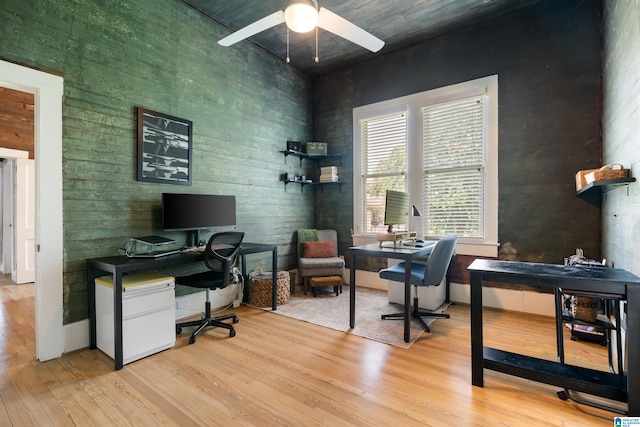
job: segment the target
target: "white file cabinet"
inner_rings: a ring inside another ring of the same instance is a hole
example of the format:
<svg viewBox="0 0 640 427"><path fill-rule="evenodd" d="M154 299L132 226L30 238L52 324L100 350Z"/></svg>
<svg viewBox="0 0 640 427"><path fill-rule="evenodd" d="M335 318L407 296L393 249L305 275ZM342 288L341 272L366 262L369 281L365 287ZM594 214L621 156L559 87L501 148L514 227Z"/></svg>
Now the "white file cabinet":
<svg viewBox="0 0 640 427"><path fill-rule="evenodd" d="M446 300L446 278L445 276L439 286L418 287L417 293L418 293L419 308L433 311L439 308ZM388 281L388 301L391 303L395 303L404 305L404 297L405 287L404 283L392 281ZM391 267L400 262L400 260L390 259L388 261L388 266ZM413 299L415 296L415 288L412 284L411 289L411 304L413 303Z"/></svg>
<svg viewBox="0 0 640 427"><path fill-rule="evenodd" d="M123 277L122 285L123 289L122 298L123 344L123 365L171 347L175 346L175 292L174 278L156 273L148 272L142 272ZM113 280L111 276L106 276L95 279L96 319L96 333L97 347L113 359L115 354L114 343L114 299Z"/></svg>

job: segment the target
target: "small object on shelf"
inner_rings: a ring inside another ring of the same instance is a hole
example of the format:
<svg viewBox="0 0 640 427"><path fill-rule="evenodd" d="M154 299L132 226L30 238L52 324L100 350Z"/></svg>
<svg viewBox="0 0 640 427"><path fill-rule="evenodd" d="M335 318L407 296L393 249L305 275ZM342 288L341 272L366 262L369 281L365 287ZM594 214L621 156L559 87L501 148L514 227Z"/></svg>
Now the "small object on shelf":
<svg viewBox="0 0 640 427"><path fill-rule="evenodd" d="M306 143L305 144L305 150L306 154L312 155L325 156L327 155L327 143L319 142L308 142Z"/></svg>
<svg viewBox="0 0 640 427"><path fill-rule="evenodd" d="M629 173L629 169L624 169L621 164L616 163L614 164L609 164L604 166L599 169L592 170L584 176L587 185L595 181L615 179L624 178L628 177Z"/></svg>
<svg viewBox="0 0 640 427"><path fill-rule="evenodd" d="M571 305L572 317L576 319L588 322L593 322L597 319L598 309L598 300L595 298L571 295Z"/></svg>
<svg viewBox="0 0 640 427"><path fill-rule="evenodd" d="M576 191L578 191L585 187L587 184L585 176L590 173L598 169L588 169L586 170L581 170L576 173Z"/></svg>
<svg viewBox="0 0 640 427"><path fill-rule="evenodd" d="M297 141L287 141L287 149L288 151L301 152L301 143Z"/></svg>
<svg viewBox="0 0 640 427"><path fill-rule="evenodd" d="M586 341L599 344L604 346L607 345L607 338L604 329L593 325L586 325L574 323L566 323L566 327L571 330L571 341Z"/></svg>
<svg viewBox="0 0 640 427"><path fill-rule="evenodd" d="M339 180L338 170L337 166L327 166L320 168L321 172L319 182L323 183L334 182L338 182Z"/></svg>

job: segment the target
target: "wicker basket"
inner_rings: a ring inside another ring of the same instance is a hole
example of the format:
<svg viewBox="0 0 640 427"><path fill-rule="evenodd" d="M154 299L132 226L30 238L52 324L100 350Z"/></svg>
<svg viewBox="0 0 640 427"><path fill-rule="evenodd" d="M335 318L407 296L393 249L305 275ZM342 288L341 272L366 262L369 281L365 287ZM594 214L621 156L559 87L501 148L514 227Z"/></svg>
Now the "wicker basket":
<svg viewBox="0 0 640 427"><path fill-rule="evenodd" d="M585 180L587 184L595 181L604 180L623 178L627 177L629 173L629 169L624 169L621 164L609 164L604 166L599 169L591 171L585 175Z"/></svg>
<svg viewBox="0 0 640 427"><path fill-rule="evenodd" d="M589 322L593 322L597 319L598 301L596 298L585 297L571 296L571 305L572 315L575 319L584 321Z"/></svg>
<svg viewBox="0 0 640 427"><path fill-rule="evenodd" d="M249 274L249 291L248 304L258 307L263 307L272 306L272 272L254 272ZM290 294L290 276L288 272L284 271L277 271L277 293L276 300L278 305L286 304L289 300Z"/></svg>

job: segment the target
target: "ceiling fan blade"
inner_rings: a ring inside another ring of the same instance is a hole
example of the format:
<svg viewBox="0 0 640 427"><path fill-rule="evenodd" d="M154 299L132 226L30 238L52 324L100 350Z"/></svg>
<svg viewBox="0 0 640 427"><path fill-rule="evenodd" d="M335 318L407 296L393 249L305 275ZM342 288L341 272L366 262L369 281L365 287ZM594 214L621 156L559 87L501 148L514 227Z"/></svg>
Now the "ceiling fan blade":
<svg viewBox="0 0 640 427"><path fill-rule="evenodd" d="M318 17L317 26L333 33L365 48L373 52L377 52L384 46L384 42L356 25L348 21L336 14L320 6Z"/></svg>
<svg viewBox="0 0 640 427"><path fill-rule="evenodd" d="M218 43L223 46L229 46L252 36L258 33L284 22L284 11L278 11L247 26L239 30L220 40Z"/></svg>

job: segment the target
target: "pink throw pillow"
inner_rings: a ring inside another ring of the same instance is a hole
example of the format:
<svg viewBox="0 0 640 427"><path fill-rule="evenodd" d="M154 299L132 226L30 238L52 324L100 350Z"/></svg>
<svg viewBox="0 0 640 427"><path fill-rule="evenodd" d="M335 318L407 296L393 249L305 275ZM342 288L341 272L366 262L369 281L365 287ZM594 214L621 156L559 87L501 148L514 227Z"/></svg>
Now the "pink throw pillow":
<svg viewBox="0 0 640 427"><path fill-rule="evenodd" d="M332 241L323 241L319 242L303 242L303 257L308 258L321 258L336 257L335 243Z"/></svg>

